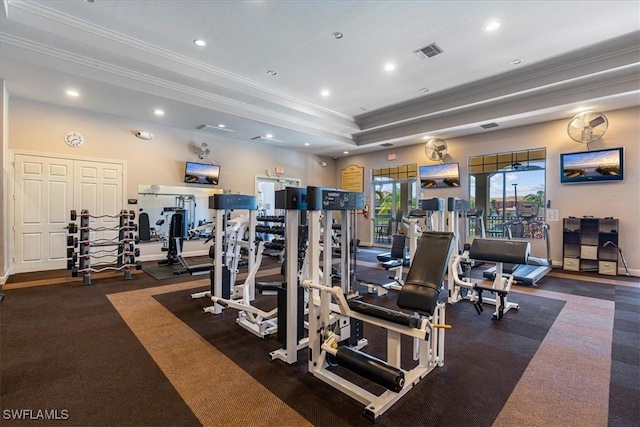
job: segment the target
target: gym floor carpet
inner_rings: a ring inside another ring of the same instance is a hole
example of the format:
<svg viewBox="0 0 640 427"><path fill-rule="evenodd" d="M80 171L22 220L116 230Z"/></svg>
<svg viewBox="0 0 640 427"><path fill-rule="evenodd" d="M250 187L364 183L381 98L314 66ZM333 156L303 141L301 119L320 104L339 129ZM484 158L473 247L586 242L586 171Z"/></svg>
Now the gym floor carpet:
<svg viewBox="0 0 640 427"><path fill-rule="evenodd" d="M4 426L23 425L226 425L332 425L371 425L362 415L362 405L306 373L306 349L298 353L299 363L293 366L267 360L267 353L282 346L274 338L262 341L235 324L236 311L230 309L218 317L202 312L206 299L191 300L190 293L208 288L207 276L175 276L159 281L144 272L145 267L126 282L120 274L94 274L92 286L82 286L81 278L70 278L67 270L14 275L3 288L6 298L0 305L0 401ZM445 334L445 366L434 370L377 421L382 426L523 426L640 426L640 279L569 273L556 269L532 288L513 286L509 299L520 304L520 311L510 310L502 321L492 321L490 307L480 317L469 302L446 307L446 323L453 325ZM385 283L388 273L375 263L376 248L361 248L358 254L358 276ZM6 410L67 410L67 420L9 420ZM365 351L384 358L385 331L366 325L365 334L370 343ZM266 257L258 280L279 280L280 265ZM366 296L367 300L392 307L396 304L394 290L384 297ZM259 296L255 304L268 309L275 306L275 296ZM403 367L411 367L410 357L403 359ZM404 340L403 349L410 350L410 340ZM245 266L237 280L247 275ZM473 270L480 277L483 266ZM367 383L351 374L353 381Z"/></svg>

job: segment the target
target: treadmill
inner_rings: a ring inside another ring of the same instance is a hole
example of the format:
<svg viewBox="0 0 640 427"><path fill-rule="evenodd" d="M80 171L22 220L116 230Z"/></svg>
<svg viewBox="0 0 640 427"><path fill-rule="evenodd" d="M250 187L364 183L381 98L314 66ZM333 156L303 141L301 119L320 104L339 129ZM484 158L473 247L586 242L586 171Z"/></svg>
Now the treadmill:
<svg viewBox="0 0 640 427"><path fill-rule="evenodd" d="M517 209L518 220L505 223L502 225L507 231L508 240L512 238L512 227L516 226L529 227L541 226L542 231L546 242L546 259L529 256L527 265L519 264L503 264L503 273L508 274L514 274L514 278L517 283L528 286L536 286L537 282L551 270L549 228L548 223L536 221L539 208L537 203L523 202L518 202ZM483 272L484 277L491 280L495 280L495 266Z"/></svg>

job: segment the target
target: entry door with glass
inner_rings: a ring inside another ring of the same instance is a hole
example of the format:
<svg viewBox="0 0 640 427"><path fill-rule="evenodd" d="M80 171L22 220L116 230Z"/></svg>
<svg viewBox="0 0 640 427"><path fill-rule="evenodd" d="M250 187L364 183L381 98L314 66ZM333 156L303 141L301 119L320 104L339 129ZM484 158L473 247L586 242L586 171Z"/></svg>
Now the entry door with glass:
<svg viewBox="0 0 640 427"><path fill-rule="evenodd" d="M384 177L374 177L373 186L374 197L373 238L374 244L387 245L391 244L393 234L395 234L402 217L407 215L416 205L416 200L417 184L415 179L407 180L395 180Z"/></svg>

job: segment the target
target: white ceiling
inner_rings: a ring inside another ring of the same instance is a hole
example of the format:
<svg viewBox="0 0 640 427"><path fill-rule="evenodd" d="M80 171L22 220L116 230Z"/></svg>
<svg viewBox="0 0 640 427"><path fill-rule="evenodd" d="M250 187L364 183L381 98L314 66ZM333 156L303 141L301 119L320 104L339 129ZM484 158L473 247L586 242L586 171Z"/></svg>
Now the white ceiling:
<svg viewBox="0 0 640 427"><path fill-rule="evenodd" d="M152 132L154 123L193 131L198 125L223 123L234 132L223 137L246 141L268 133L281 142L262 142L322 155L337 156L379 150L386 141L398 146L418 143L424 135L446 138L484 132L478 125L496 121L499 129L572 116L579 107L604 110L640 105L640 2L632 1L175 1L52 0L32 1L4 0L4 13L0 19L1 52L0 71L11 95L138 120ZM412 52L435 41L444 53L424 61ZM76 88L82 95L74 100L64 95L67 88ZM484 31L485 24L496 20L502 25L493 32ZM153 109L160 107L167 113L161 118L153 116ZM202 49L192 43L197 37L209 43ZM383 69L388 61L396 64L393 73ZM330 37L337 30L345 35L340 40ZM319 94L324 88L331 92L327 98Z"/></svg>

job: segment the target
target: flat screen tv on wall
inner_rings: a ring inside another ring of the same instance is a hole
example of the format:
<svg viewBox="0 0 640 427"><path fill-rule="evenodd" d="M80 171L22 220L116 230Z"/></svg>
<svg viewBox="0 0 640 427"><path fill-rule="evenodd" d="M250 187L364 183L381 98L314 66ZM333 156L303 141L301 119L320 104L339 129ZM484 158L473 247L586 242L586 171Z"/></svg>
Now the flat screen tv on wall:
<svg viewBox="0 0 640 427"><path fill-rule="evenodd" d="M220 167L219 165L189 162L186 161L184 183L194 184L217 185L219 180Z"/></svg>
<svg viewBox="0 0 640 427"><path fill-rule="evenodd" d="M623 180L624 174L624 163L623 148L606 149L572 153L564 153L560 155L561 179L561 183L576 183L589 182L618 181Z"/></svg>
<svg viewBox="0 0 640 427"><path fill-rule="evenodd" d="M419 167L419 173L421 188L429 189L430 188L439 188L460 187L459 167L458 163L449 163L447 164L425 165Z"/></svg>

